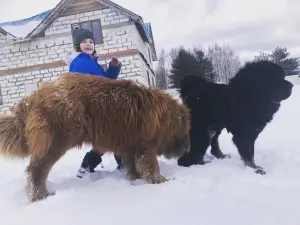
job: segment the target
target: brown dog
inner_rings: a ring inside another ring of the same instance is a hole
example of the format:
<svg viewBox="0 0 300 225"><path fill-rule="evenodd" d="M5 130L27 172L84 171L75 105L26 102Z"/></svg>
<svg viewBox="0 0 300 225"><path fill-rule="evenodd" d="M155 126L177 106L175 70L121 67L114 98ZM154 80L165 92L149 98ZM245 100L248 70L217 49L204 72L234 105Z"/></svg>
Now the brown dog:
<svg viewBox="0 0 300 225"><path fill-rule="evenodd" d="M55 81L45 84L36 91L20 101L15 109L15 116L0 116L0 151L4 156L21 158L30 156L30 163L27 169L28 177L28 183L27 188L30 200L35 201L43 199L50 195L46 187L46 180L53 165L71 148L80 147L84 144L90 144L101 152L112 152L122 156L124 164L131 179L141 178L150 183L160 183L167 180L160 174L159 166L157 160L157 155L163 155L167 158L178 158L189 150L190 143L189 136L189 112L186 107L161 90L144 87L127 80L111 80L106 78L79 74L65 73Z"/></svg>

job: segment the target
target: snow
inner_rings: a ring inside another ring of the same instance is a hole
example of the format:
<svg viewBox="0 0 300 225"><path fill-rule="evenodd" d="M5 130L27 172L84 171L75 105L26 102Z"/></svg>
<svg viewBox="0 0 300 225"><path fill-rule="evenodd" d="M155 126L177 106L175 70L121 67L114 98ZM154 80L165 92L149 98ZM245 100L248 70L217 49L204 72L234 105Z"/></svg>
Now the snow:
<svg viewBox="0 0 300 225"><path fill-rule="evenodd" d="M24 38L32 31L42 22L40 21L33 20L21 25L4 25L0 27L4 29L4 30L13 35L16 37L20 38Z"/></svg>
<svg viewBox="0 0 300 225"><path fill-rule="evenodd" d="M267 175L254 174L253 170L244 167L231 140L231 135L224 131L221 136L220 144L224 152L232 155L232 159L218 160L214 159L210 164L185 168L178 167L174 160L159 159L162 174L171 180L163 184L153 185L140 181L132 182L126 179L123 173L115 170L116 164L112 155L104 155L103 160L104 168L98 167L99 172L83 179L76 179L77 170L85 153L89 150L89 146L84 147L81 151L76 150L70 151L54 166L49 176L47 185L50 190L56 189L56 195L37 203L29 204L25 196L24 187L26 183L26 177L24 173L28 160L20 160L0 159L0 223L4 225L63 225L67 224L76 225L88 224L121 225L219 225L299 225L300 215L298 211L300 199L300 165L299 142L300 108L299 104L300 86L294 88L293 96L283 103L280 111L276 114L272 123L267 126L257 141L255 158L257 163L265 168ZM207 157L212 158L208 152Z"/></svg>

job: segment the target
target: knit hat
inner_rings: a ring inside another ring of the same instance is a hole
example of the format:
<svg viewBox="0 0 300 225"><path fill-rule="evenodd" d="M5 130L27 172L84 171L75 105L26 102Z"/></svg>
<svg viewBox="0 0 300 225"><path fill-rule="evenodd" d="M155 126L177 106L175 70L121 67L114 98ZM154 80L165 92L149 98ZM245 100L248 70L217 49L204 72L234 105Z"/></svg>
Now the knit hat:
<svg viewBox="0 0 300 225"><path fill-rule="evenodd" d="M75 30L74 28L72 35L73 41L73 45L75 46L79 46L82 41L86 39L92 39L94 41L93 35L89 30L76 28Z"/></svg>

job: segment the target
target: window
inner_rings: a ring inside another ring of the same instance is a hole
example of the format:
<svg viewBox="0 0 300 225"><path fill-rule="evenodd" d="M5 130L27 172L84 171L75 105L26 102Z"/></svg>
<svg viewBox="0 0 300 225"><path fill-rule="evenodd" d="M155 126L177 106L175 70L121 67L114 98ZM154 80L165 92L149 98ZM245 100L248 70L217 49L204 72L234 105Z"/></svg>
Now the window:
<svg viewBox="0 0 300 225"><path fill-rule="evenodd" d="M101 25L101 21L98 19L99 20L95 20L83 22L71 24L71 29L73 32L73 29L78 28L85 29L90 31L94 34L93 35L95 42L96 45L104 43L103 42L103 38Z"/></svg>

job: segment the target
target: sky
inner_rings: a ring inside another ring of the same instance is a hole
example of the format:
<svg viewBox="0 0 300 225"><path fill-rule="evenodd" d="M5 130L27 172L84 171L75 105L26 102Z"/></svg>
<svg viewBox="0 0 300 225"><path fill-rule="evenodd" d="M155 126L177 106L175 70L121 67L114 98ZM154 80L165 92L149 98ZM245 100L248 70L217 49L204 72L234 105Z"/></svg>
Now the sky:
<svg viewBox="0 0 300 225"><path fill-rule="evenodd" d="M254 55L258 55L260 51L270 52L277 46L287 47L292 56L300 57L300 0L294 0L198 0L114 0L114 2L130 10L143 17L144 22L150 22L152 26L157 53L159 54L162 49L168 51L172 48L181 46L190 47L199 47L205 50L211 45L215 43L226 44L230 46L240 58L242 62L253 59ZM0 22L25 18L54 7L60 0L35 1L37 0L0 0Z"/></svg>

